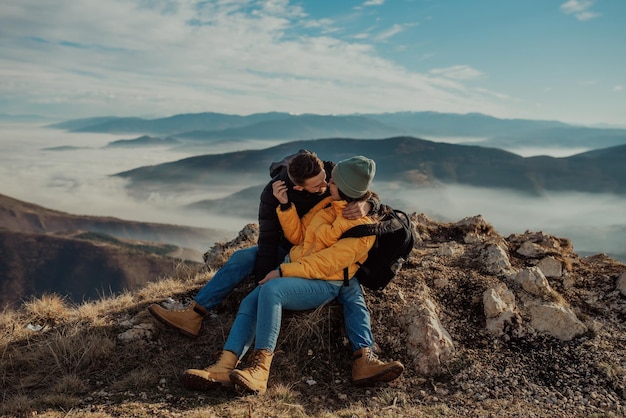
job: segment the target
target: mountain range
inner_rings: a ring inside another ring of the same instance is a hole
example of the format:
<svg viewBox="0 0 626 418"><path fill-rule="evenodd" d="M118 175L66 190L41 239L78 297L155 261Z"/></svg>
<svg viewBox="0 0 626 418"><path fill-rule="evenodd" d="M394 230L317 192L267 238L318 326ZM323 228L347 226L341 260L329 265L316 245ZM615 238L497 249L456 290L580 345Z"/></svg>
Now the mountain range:
<svg viewBox="0 0 626 418"><path fill-rule="evenodd" d="M304 148L315 151L322 159L336 161L352 156L356 153L373 157L376 161L377 169L375 182L390 182L415 187L448 184L514 190L536 195L557 191L626 194L626 145L622 145L561 158L547 157L524 157L499 149L467 145L441 143L410 137L394 137L375 141L354 139L337 138L289 142L265 149L196 156L172 162L150 166L141 167L115 174L129 180L128 187L134 194L200 188L204 185L221 186L248 184L248 187L265 183L269 176L268 168L273 161L279 161L285 156ZM266 179L259 179L259 173L268 173Z"/></svg>
<svg viewBox="0 0 626 418"><path fill-rule="evenodd" d="M456 141L466 143L479 143L485 146L504 148L536 147L589 148L604 148L626 143L626 129L576 126L556 121L549 121L518 119L501 119L477 113L457 114L430 112L404 112L372 114L326 115L305 114L299 115L276 112L268 112L244 116L214 113L182 114L164 118L151 119L120 117L101 117L71 120L50 125L55 128L78 132L99 132L148 135L179 140L177 147L209 145L216 141L231 140L281 140L288 141L336 137L367 139L377 139L394 136L413 136L436 140L442 138L454 137ZM145 146L155 146L137 137L137 142Z"/></svg>
<svg viewBox="0 0 626 418"><path fill-rule="evenodd" d="M269 179L268 165L304 148L315 151L322 159L337 161L359 153L376 159L377 173L373 187L387 203L394 204L385 192L411 191L448 185L468 186L526 193L530 196L543 196L558 192L604 193L619 196L626 194L626 130L580 127L553 121L507 120L479 114L458 115L429 112L406 112L358 115L299 115L271 112L243 116L214 113L186 114L157 119L102 117L66 121L51 127L77 132L104 132L140 136L110 142L106 148L166 147L202 151L191 157L156 165L139 167L111 175L126 179L129 195L144 198L154 191L161 195L205 192L209 199L190 202L180 200L183 208L255 219L260 191ZM2 291L14 300L47 289L70 294L75 299L96 297L93 292L118 291L155 279L181 259L200 260L202 251L225 234L217 230L125 221L115 218L80 216L50 210L0 195L0 243L3 255L0 265ZM506 149L525 146L584 148L593 150L566 157L523 157ZM214 154L217 143L248 143L259 140L259 149ZM232 188L232 192L223 198L210 198L215 188ZM72 151L61 144L51 144L56 152ZM454 136L460 143L454 144L436 140ZM83 288L81 278L88 277Z"/></svg>

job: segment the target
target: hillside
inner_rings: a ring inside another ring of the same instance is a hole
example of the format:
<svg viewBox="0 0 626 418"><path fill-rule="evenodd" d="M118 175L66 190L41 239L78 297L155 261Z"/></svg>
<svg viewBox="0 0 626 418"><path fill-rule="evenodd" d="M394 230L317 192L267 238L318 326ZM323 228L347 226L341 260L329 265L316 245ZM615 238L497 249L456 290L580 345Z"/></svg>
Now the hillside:
<svg viewBox="0 0 626 418"><path fill-rule="evenodd" d="M150 303L193 296L214 271L203 269L194 274L171 277L132 293L70 308L54 297L44 297L16 310L0 313L1 352L0 370L3 399L0 413L6 416L87 417L137 416L184 417L214 416L331 417L617 417L626 415L626 265L602 255L579 258L568 239L530 231L503 237L478 215L451 223L438 223L420 214L412 214L418 238L413 251L397 278L381 293L366 291L366 299L372 314L372 327L382 359L400 359L407 369L399 379L384 385L364 388L351 386L351 354L343 333L341 309L335 302L313 312L286 313L266 395L258 397L233 391L197 392L184 389L178 380L185 368L205 367L222 347L240 300L255 284L243 285L206 319L199 339L189 340L155 322L145 309ZM233 242L215 245L206 255L208 267L217 268L234 249L254 244L256 225L250 225Z"/></svg>
<svg viewBox="0 0 626 418"><path fill-rule="evenodd" d="M593 152L565 158L541 157L524 158L512 153L493 148L441 143L410 137L394 137L375 141L339 138L289 142L266 149L198 156L167 163L125 171L116 175L131 180L128 187L136 194L145 194L156 191L167 193L168 189L183 190L194 187L242 184L254 185L264 183L258 179L258 173L266 171L272 161L279 161L285 156L304 148L315 151L322 159L337 161L350 156L357 150L362 155L375 156L377 166L376 181L405 182L415 186L451 184L518 191L535 194L540 194L551 191L566 191L626 194L626 165L622 164L626 156L626 146L617 146L601 152Z"/></svg>
<svg viewBox="0 0 626 418"><path fill-rule="evenodd" d="M103 234L97 235L84 233L67 236L25 233L0 229L0 308L19 306L23 301L49 293L55 293L63 296L73 303L79 303L85 300L96 300L103 296L136 290L155 280L172 275L181 261L170 256L177 255L178 247L156 243L123 243Z"/></svg>
<svg viewBox="0 0 626 418"><path fill-rule="evenodd" d="M122 239L129 239L162 242L195 249L201 249L214 242L225 237L226 233L217 229L212 229L175 225L130 221L109 217L92 216L71 214L46 208L0 194L0 228L22 232L47 234L81 230L106 234Z"/></svg>
<svg viewBox="0 0 626 418"><path fill-rule="evenodd" d="M97 299L102 295L117 294L126 290L135 290L148 283L171 274L183 265L202 262L202 255L199 250L224 237L227 233L217 230L173 225L127 221L115 218L75 215L53 210L0 195L0 291L0 308L19 305L23 300L53 292L66 297L73 303Z"/></svg>

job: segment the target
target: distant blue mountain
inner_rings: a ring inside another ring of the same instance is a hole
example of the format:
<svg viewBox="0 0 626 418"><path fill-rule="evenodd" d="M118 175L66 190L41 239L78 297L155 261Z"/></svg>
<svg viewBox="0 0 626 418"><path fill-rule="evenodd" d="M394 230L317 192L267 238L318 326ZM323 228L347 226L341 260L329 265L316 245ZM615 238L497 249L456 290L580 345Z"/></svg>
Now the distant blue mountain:
<svg viewBox="0 0 626 418"><path fill-rule="evenodd" d="M316 115L312 114L298 115L276 112L270 112L244 116L214 113L183 114L157 119L103 117L73 120L52 125L52 127L79 132L135 133L144 135L173 137L181 140L179 147L184 148L187 141L188 146L210 145L216 141L235 140L278 140L291 141L307 139L336 137L370 139L378 139L393 136L407 135L435 140L446 137L467 138L467 144L480 140L480 145L510 149L527 147L604 148L626 143L626 129L581 127L554 121L515 119L501 119L477 113L457 114L430 112L403 112L376 114L346 115Z"/></svg>
<svg viewBox="0 0 626 418"><path fill-rule="evenodd" d="M263 121L286 118L291 115L285 113L271 112L241 116L207 112L195 114L182 114L169 117L156 119L130 118L113 118L109 117L101 118L79 119L51 125L51 127L69 130L75 132L127 133L159 134L164 135L191 131L206 130L219 130L243 126Z"/></svg>
<svg viewBox="0 0 626 418"><path fill-rule="evenodd" d="M75 131L85 129L88 131L89 127L93 127L97 125L114 121L119 121L130 118L124 118L109 116L103 117L96 117L77 119L70 120L62 122L55 123L47 126L53 128L66 130L71 131ZM93 132L99 132L97 131L90 131ZM139 119L137 118L131 118L134 119Z"/></svg>
<svg viewBox="0 0 626 418"><path fill-rule="evenodd" d="M104 148L131 148L151 146L169 146L176 145L181 142L173 138L164 138L154 137L145 135L134 139L123 139L110 142Z"/></svg>
<svg viewBox="0 0 626 418"><path fill-rule="evenodd" d="M177 138L203 140L226 139L273 139L290 140L311 139L333 137L344 137L370 139L376 139L405 133L401 130L391 127L372 119L360 116L303 115L282 119L268 120L241 127L214 131L199 131L187 132L175 135Z"/></svg>
<svg viewBox="0 0 626 418"><path fill-rule="evenodd" d="M431 112L398 112L394 113L372 114L362 115L404 130L412 135L422 137L426 136L489 137L508 134L514 132L528 132L546 129L571 126L560 122L518 119L501 119L478 113L458 114Z"/></svg>

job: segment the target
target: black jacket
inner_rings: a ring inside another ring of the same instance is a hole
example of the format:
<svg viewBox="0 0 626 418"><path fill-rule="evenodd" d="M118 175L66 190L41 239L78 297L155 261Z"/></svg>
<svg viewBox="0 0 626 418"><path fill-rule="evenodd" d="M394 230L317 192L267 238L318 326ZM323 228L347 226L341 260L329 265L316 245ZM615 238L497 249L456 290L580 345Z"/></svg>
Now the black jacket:
<svg viewBox="0 0 626 418"><path fill-rule="evenodd" d="M268 272L276 268L283 260L283 256L287 254L292 244L284 238L283 232L275 210L280 204L273 194L272 183L278 180L284 180L287 186L289 202L293 202L300 218L320 201L330 195L329 188L322 194L314 194L304 191L293 190L294 185L288 177L287 172L287 167L285 163L277 163L270 166L271 181L266 185L261 194L258 215L259 228L258 251L255 264L254 274L257 280L263 279ZM326 180L329 180L335 164L330 161L324 161L324 168L326 172Z"/></svg>

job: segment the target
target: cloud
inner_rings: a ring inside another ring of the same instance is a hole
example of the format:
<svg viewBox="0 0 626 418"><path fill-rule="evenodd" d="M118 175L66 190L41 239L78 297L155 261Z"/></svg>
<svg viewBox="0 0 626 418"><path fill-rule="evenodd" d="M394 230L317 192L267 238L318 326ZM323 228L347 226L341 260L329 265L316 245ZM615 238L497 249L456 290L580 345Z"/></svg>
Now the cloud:
<svg viewBox="0 0 626 418"><path fill-rule="evenodd" d="M497 115L501 109L481 95L467 93L457 82L471 78L469 70L445 74L415 72L377 55L374 45L359 37L346 40L334 35L333 21L312 19L301 8L283 0L260 2L237 0L206 2L189 1L180 3L110 0L99 2L56 1L54 5L32 0L7 0L0 19L0 113L41 113L65 118L107 114L126 115L165 115L211 110L238 114L274 110L302 113L332 113L412 110L432 110L444 112L478 111ZM384 41L410 25L395 25L378 37Z"/></svg>
<svg viewBox="0 0 626 418"><path fill-rule="evenodd" d="M618 92L620 92L624 90L624 87L621 85L616 85L613 87L613 91Z"/></svg>
<svg viewBox="0 0 626 418"><path fill-rule="evenodd" d="M128 194L125 180L111 175L116 173L138 167L172 161L188 157L194 153L168 150L164 148L147 148L137 152L113 148L101 148L108 143L121 138L112 134L74 133L28 125L3 125L0 129L3 139L3 151L0 155L0 178L13 180L3 182L0 193L16 199L41 205L48 208L78 215L113 216L121 219L213 228L237 232L246 223L240 218L226 215L223 220L219 216L206 213L193 215L181 210L181 205L212 197L202 190L167 195L163 193L152 193L148 200L134 198ZM223 189L212 187L213 196L220 197L234 193L232 188ZM77 147L66 151L49 151L44 148L64 145ZM241 188L251 185L242 184Z"/></svg>
<svg viewBox="0 0 626 418"><path fill-rule="evenodd" d="M378 41L384 41L405 30L406 26L399 24L394 24L391 28L378 34L375 38Z"/></svg>
<svg viewBox="0 0 626 418"><path fill-rule="evenodd" d="M385 0L368 0L364 2L362 6L364 7L373 6L380 6L384 4Z"/></svg>
<svg viewBox="0 0 626 418"><path fill-rule="evenodd" d="M506 100L511 98L509 95L497 92L482 88L475 88L474 90L480 93L482 93L490 96L495 97L501 100Z"/></svg>
<svg viewBox="0 0 626 418"><path fill-rule="evenodd" d="M53 209L80 215L114 216L122 219L224 229L236 234L245 224L257 220L204 212L195 215L180 209L183 205L205 199L224 197L252 184L230 185L226 187L209 182L192 190L183 188L172 191L153 191L148 200L129 197L124 181L110 174L142 166L151 165L187 158L193 153L157 148L146 148L138 152L101 147L114 140L121 139L117 134L73 133L34 126L0 125L3 141L3 151L0 155L0 178L12 180L0 183L0 192L11 197ZM528 229L574 239L575 250L610 252L626 248L623 209L626 205L626 200L623 196L577 193L547 193L542 197L534 197L509 191L450 185L430 189L412 188L400 183L380 182L372 186L381 196L382 200L405 211L423 213L434 219L455 222L465 217L480 214L502 234L521 233ZM64 151L44 151L43 148L64 145L81 148ZM225 148L214 152L219 153L236 150L237 144L224 143ZM458 143L460 138L441 138L443 142ZM260 176L259 186L270 179ZM547 149L534 150L546 155ZM521 149L529 155L530 149Z"/></svg>
<svg viewBox="0 0 626 418"><path fill-rule="evenodd" d="M589 20L598 17L602 15L588 10L593 4L593 1L589 0L568 0L567 2L563 3L560 7L563 13L568 14L573 14L578 20L583 21Z"/></svg>
<svg viewBox="0 0 626 418"><path fill-rule="evenodd" d="M456 65L448 67L444 68L437 68L430 70L430 74L436 75L440 75L445 77L457 80L466 80L475 79L483 76L483 73L467 65Z"/></svg>

